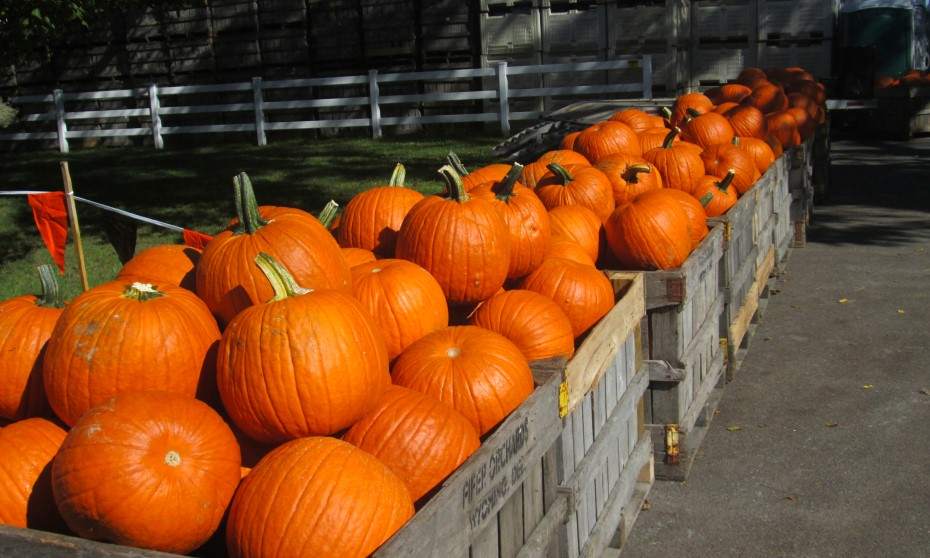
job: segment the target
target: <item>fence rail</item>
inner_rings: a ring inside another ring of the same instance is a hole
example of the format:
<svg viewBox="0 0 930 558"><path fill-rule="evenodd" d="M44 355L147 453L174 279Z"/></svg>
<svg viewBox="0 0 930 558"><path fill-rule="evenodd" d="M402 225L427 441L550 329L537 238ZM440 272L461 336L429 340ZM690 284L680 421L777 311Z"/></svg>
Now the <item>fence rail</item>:
<svg viewBox="0 0 930 558"><path fill-rule="evenodd" d="M258 145L267 144L267 131L357 127L369 127L374 138L381 137L383 126L459 123L499 123L502 135L510 135L510 121L539 119L543 111L510 111L510 99L562 97L619 93L640 93L643 98L652 98L652 56L622 57L608 61L512 66L500 61L486 68L380 74L373 69L367 75L266 81L256 76L250 83L161 87L155 84L142 88L87 92L64 92L57 88L52 94L12 97L12 105L52 105L51 110L22 114L18 122L56 122L56 131L25 131L0 134L0 141L57 140L60 152L69 152L68 139L85 138L152 136L155 149L163 149L165 135L214 133L255 132ZM641 80L635 82L577 85L510 89L511 76L637 69L641 71ZM416 103L478 101L496 102L496 108L486 103L481 113L428 115L381 116L381 106ZM380 95L380 84L437 80L476 80L482 77L481 89L470 91ZM334 86L368 86L368 96L301 99L280 101L264 101L264 92L275 90ZM361 118L273 121L265 119L268 112L305 109L359 107L369 108L368 117ZM229 114L254 113L254 121L244 123L171 126L162 122L162 116L202 114ZM162 106L163 99L184 95L215 93L249 93L253 93L251 102L233 102L217 104ZM66 102L122 100L147 101L147 106L123 109L66 111ZM143 118L136 128L105 128L86 130L68 130L68 123L74 121L120 119Z"/></svg>

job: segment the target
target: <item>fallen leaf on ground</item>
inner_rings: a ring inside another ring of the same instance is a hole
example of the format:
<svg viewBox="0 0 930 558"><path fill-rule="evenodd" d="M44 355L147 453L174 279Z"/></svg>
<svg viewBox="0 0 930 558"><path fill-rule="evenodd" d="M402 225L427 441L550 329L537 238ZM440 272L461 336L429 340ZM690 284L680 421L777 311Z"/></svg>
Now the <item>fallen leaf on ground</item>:
<svg viewBox="0 0 930 558"><path fill-rule="evenodd" d="M862 387L867 390L870 389L871 389L875 386L871 384L864 384Z"/></svg>
<svg viewBox="0 0 930 558"><path fill-rule="evenodd" d="M925 395L930 396L930 389L924 388L918 391L922 394Z"/></svg>
<svg viewBox="0 0 930 558"><path fill-rule="evenodd" d="M651 509L651 502L648 500L644 500L641 510L647 511Z"/></svg>
<svg viewBox="0 0 930 558"><path fill-rule="evenodd" d="M727 426L726 429L727 431L732 432L736 432L742 430L742 427L733 425L735 426Z"/></svg>
<svg viewBox="0 0 930 558"><path fill-rule="evenodd" d="M838 425L838 423L834 422L829 422L825 423L825 426L830 428L837 427Z"/></svg>
<svg viewBox="0 0 930 558"><path fill-rule="evenodd" d="M790 501L794 501L797 499L793 496L789 495L790 496L786 496L785 499Z"/></svg>
<svg viewBox="0 0 930 558"><path fill-rule="evenodd" d="M903 309L899 309L898 308L897 313L902 315L905 314L905 310Z"/></svg>
<svg viewBox="0 0 930 558"><path fill-rule="evenodd" d="M849 302L849 299L845 298L840 298L838 301L838 303L843 304L845 304Z"/></svg>

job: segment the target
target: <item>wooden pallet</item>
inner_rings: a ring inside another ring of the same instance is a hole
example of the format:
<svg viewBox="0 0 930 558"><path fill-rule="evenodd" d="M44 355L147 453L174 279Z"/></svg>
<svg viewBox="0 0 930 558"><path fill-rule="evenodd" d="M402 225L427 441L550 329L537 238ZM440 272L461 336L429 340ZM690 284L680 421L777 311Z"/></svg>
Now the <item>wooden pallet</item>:
<svg viewBox="0 0 930 558"><path fill-rule="evenodd" d="M733 321L729 324L726 342L727 350L727 381L733 381L748 351L750 342L753 337L766 308L770 293L770 283L772 274L775 268L775 249L773 245L769 250L765 259L755 274L755 278L739 312Z"/></svg>

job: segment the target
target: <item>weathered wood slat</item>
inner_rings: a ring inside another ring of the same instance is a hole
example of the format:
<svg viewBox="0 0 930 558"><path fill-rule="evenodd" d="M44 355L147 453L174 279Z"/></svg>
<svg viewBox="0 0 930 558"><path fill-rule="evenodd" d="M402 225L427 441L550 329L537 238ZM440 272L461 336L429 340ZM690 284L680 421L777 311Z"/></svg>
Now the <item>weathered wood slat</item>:
<svg viewBox="0 0 930 558"><path fill-rule="evenodd" d="M689 300L698 289L702 279L700 271L708 268L712 262L718 262L723 252L723 229L718 227L713 227L707 236L695 250L681 268L674 270L645 272L646 309L651 309L668 306L676 306Z"/></svg>
<svg viewBox="0 0 930 558"><path fill-rule="evenodd" d="M87 558L91 557L112 558L177 558L178 555L97 542L63 535L30 529L21 529L0 525L0 556L9 557L49 558Z"/></svg>
<svg viewBox="0 0 930 558"><path fill-rule="evenodd" d="M770 249L762 265L757 271L754 282L750 290L747 294L739 314L735 318L734 322L729 327L729 337L737 348L740 345L759 304L759 297L774 267L774 249Z"/></svg>

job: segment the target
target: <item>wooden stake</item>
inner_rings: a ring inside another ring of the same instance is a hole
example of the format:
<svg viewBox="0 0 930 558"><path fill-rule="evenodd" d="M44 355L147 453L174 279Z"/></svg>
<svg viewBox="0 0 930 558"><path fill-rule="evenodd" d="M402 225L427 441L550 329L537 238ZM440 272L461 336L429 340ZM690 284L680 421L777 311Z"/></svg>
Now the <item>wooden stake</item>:
<svg viewBox="0 0 930 558"><path fill-rule="evenodd" d="M82 241L72 183L69 167L67 161L61 161L60 164L66 199L77 255L83 290L85 291L90 290L84 254Z"/></svg>

